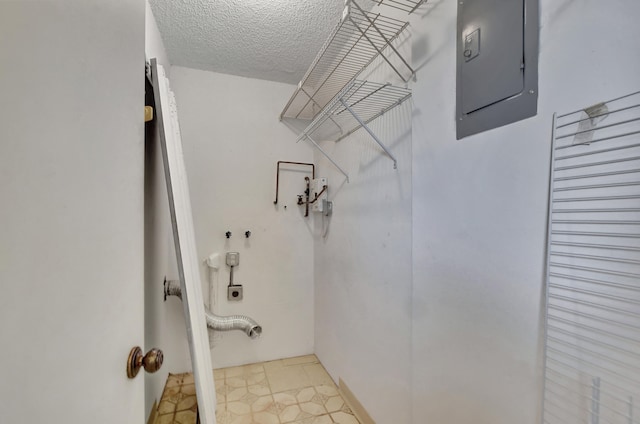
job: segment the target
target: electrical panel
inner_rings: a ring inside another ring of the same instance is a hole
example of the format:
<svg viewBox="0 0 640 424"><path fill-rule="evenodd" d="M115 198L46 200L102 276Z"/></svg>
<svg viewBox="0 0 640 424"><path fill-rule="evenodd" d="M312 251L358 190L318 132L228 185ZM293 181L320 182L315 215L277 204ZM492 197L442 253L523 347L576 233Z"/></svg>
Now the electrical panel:
<svg viewBox="0 0 640 424"><path fill-rule="evenodd" d="M458 3L457 64L457 131L458 139L536 115L537 111L537 90L538 24L538 0L463 0Z"/></svg>

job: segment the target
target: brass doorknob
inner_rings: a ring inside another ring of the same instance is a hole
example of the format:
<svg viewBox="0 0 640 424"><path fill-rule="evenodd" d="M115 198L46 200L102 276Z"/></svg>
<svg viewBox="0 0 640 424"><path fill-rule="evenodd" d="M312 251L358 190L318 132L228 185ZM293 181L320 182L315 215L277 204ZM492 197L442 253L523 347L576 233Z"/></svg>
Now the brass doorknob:
<svg viewBox="0 0 640 424"><path fill-rule="evenodd" d="M144 367L145 371L149 373L153 373L157 371L161 368L163 361L163 353L160 349L156 348L151 349L147 354L143 355L143 352L141 348L136 346L130 352L127 363L127 376L131 379L137 375L141 367Z"/></svg>

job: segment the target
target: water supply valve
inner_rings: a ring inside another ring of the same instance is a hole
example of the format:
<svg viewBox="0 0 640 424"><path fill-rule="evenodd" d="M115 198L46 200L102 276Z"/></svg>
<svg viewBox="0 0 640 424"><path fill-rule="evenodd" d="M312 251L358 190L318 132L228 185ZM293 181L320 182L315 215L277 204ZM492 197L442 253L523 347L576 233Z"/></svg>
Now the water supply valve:
<svg viewBox="0 0 640 424"><path fill-rule="evenodd" d="M312 212L325 212L328 199L328 191L327 193L328 185L327 178L317 178L312 180L311 184L312 207Z"/></svg>

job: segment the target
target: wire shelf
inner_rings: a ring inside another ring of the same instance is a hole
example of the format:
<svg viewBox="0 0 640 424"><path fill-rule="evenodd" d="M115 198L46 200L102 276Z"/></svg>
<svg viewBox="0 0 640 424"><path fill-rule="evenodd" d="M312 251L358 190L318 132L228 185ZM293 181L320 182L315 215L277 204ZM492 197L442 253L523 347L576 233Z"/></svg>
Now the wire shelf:
<svg viewBox="0 0 640 424"><path fill-rule="evenodd" d="M378 14L365 11L351 0L344 10L342 19L334 29L310 67L280 115L280 119L291 118L311 120L351 81L355 78L380 54L399 76L406 82L416 73L391 44L400 34L407 27L408 23ZM388 52L396 55L400 60L399 65L397 60L391 61L387 56Z"/></svg>
<svg viewBox="0 0 640 424"><path fill-rule="evenodd" d="M368 81L352 80L339 92L315 118L300 135L297 141L306 139L313 143L348 179L347 173L330 157L321 149L315 140L330 140L339 141L352 134L360 128L364 127L367 131L389 157L393 160L395 169L397 162L395 157L368 127L369 123L410 98L411 90L394 86L388 83L382 84Z"/></svg>
<svg viewBox="0 0 640 424"><path fill-rule="evenodd" d="M421 6L427 2L427 0L372 0L378 5L383 5L397 9L401 10L410 14L414 12Z"/></svg>
<svg viewBox="0 0 640 424"><path fill-rule="evenodd" d="M640 94L636 92L586 109L554 117L546 275L547 299L545 349L544 411L543 422L550 424L640 424Z"/></svg>
<svg viewBox="0 0 640 424"><path fill-rule="evenodd" d="M357 114L364 123L368 124L388 111L402 103L411 97L411 90L394 86L388 83L382 84L368 81L354 80L339 93L305 130L299 137L299 141L308 135L323 140L332 139L339 142L363 126L354 117L347 107Z"/></svg>

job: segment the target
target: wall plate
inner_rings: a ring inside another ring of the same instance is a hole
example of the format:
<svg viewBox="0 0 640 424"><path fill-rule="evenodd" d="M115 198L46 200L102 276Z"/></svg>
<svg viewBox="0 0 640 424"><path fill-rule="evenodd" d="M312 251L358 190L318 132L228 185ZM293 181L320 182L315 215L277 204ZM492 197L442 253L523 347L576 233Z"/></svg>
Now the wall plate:
<svg viewBox="0 0 640 424"><path fill-rule="evenodd" d="M231 301L241 301L243 298L243 286L241 285L230 285L232 286L228 286L228 300Z"/></svg>

